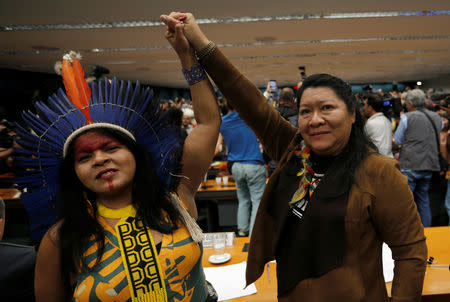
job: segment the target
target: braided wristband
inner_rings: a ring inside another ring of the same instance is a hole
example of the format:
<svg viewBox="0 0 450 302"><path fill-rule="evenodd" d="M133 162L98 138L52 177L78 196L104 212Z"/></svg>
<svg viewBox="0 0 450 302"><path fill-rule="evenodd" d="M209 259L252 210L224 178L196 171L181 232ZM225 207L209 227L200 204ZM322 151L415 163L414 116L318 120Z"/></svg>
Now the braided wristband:
<svg viewBox="0 0 450 302"><path fill-rule="evenodd" d="M189 70L183 69L182 70L184 76L189 85L191 86L205 79L206 78L206 74L203 69L199 64L194 64Z"/></svg>
<svg viewBox="0 0 450 302"><path fill-rule="evenodd" d="M197 57L199 62L201 62L211 54L216 47L215 43L211 41L208 44L196 53Z"/></svg>

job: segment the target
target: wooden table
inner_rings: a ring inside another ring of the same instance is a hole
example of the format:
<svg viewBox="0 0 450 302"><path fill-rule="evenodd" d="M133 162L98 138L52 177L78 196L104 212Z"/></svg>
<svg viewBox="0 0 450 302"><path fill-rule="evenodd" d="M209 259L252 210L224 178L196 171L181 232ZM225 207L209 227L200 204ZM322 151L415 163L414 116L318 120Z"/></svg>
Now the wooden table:
<svg viewBox="0 0 450 302"><path fill-rule="evenodd" d="M422 302L439 302L450 301L450 272L448 268L438 267L427 267L422 294ZM425 234L427 238L426 240L428 249L428 257L434 257L434 264L443 264L450 265L450 227L446 226L447 227L433 227L425 228ZM388 289L388 293L390 293L392 282L386 283Z"/></svg>
<svg viewBox="0 0 450 302"><path fill-rule="evenodd" d="M228 185L224 186L222 183L219 187L214 179L208 179L205 186L203 182L196 194L195 199L198 200L208 200L237 199L235 182L231 180L228 181Z"/></svg>
<svg viewBox="0 0 450 302"><path fill-rule="evenodd" d="M20 191L14 188L0 188L0 197L4 200L6 208L9 209L24 209L24 206L21 200L20 194Z"/></svg>
<svg viewBox="0 0 450 302"><path fill-rule="evenodd" d="M11 200L20 200L20 195L17 193L20 193L20 191L14 188L0 188L0 197L4 200L6 201Z"/></svg>
<svg viewBox="0 0 450 302"><path fill-rule="evenodd" d="M252 295L247 296L224 301L243 302L243 301L254 302L270 302L277 301L277 292L276 269L276 263L270 261L269 265L270 267L270 282L269 279L269 275L267 272L267 265L264 272L264 274L254 283L257 289L257 293ZM248 252L242 252L243 245L251 240L247 237L239 237L235 238L234 247L226 247L227 253L231 254L231 259L227 262L223 264L217 265L211 263L207 260L214 252L212 247L205 247L203 257L203 267L214 267L235 264L247 261Z"/></svg>
<svg viewBox="0 0 450 302"><path fill-rule="evenodd" d="M422 302L446 302L450 301L450 272L448 268L436 267L427 267L424 283L422 297ZM425 228L425 234L427 237L428 255L434 257L434 264L450 264L450 227L433 227L429 228ZM255 302L259 301L264 302L273 302L277 301L276 268L276 263L270 262L270 281L266 266L264 273L255 283L258 292L253 295L238 298L226 301L238 302L241 301ZM208 260L209 256L213 254L213 247L204 247L203 264L204 267L213 267L241 263L239 262L246 261L248 253L242 251L244 244L250 241L248 237L235 238L235 243L233 247L227 247L227 252L231 254L231 259L227 263L219 265L211 264ZM386 284L389 294L391 289L391 281Z"/></svg>
<svg viewBox="0 0 450 302"><path fill-rule="evenodd" d="M15 176L13 172L9 172L1 174L0 175L0 179L12 179L10 180L14 179Z"/></svg>
<svg viewBox="0 0 450 302"><path fill-rule="evenodd" d="M433 264L443 264L450 265L450 227L446 227L435 227L425 228L425 234L427 237L428 257L434 257L434 261ZM446 297L445 301L450 301L450 271L448 268L438 267L427 267L424 283L423 294L424 296L441 295ZM426 300L422 299L422 301L433 301L431 300Z"/></svg>

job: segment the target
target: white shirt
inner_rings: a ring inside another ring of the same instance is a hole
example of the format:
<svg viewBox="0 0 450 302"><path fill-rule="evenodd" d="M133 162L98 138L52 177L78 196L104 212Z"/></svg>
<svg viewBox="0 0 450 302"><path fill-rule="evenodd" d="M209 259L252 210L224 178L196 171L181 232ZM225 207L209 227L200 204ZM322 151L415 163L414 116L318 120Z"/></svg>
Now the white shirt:
<svg viewBox="0 0 450 302"><path fill-rule="evenodd" d="M393 158L392 149L392 136L393 130L391 122L385 117L383 113L379 112L370 117L367 121L365 127L366 133L372 141L377 147L380 154L388 156Z"/></svg>

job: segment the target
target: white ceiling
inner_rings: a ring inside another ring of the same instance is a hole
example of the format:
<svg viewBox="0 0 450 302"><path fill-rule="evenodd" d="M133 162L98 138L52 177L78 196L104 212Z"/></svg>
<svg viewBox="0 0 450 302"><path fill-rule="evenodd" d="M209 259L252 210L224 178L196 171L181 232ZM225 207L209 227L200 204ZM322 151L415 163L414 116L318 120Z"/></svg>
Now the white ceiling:
<svg viewBox="0 0 450 302"><path fill-rule="evenodd" d="M7 68L45 72L53 72L53 65L68 50L80 50L83 56L82 63L89 67L95 64L108 68L112 75L120 79L137 80L154 86L187 87L174 53L163 36L165 28L159 21L159 14L180 10L193 12L207 36L221 46L225 54L258 86L263 87L269 79L276 79L282 85L294 85L300 78L298 66L305 66L307 74L323 72L336 75L352 83L372 83L381 82L426 80L450 76L450 0L407 1L321 0L312 1L296 0L275 1L253 0L206 1L202 0L167 1L133 0L126 1L88 0L69 1L55 0L0 0L0 68ZM129 26L123 22L146 21L144 26ZM57 29L67 24L76 25L77 29ZM22 29L22 27L45 25L40 28ZM88 29L81 28L93 23L97 24Z"/></svg>

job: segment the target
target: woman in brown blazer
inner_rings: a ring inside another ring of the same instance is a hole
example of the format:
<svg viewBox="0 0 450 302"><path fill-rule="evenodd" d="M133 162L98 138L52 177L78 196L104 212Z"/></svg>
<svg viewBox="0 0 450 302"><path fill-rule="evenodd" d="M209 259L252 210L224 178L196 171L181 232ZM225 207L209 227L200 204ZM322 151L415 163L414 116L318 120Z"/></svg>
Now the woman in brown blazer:
<svg viewBox="0 0 450 302"><path fill-rule="evenodd" d="M298 130L285 120L271 107L255 85L243 76L211 41L201 31L191 13L173 13L160 17L170 28L182 27L185 35L195 50L201 64L239 114L254 131L271 157L278 163L278 167L272 175L261 200L250 244L247 269L247 284L252 283L261 275L267 262L276 258L279 301L362 301L369 302L389 301L382 272L382 243L386 242L390 246L395 262L394 278L392 286L392 301L419 301L425 272L427 251L423 229L407 180L400 172L395 161L377 153L375 147L364 133L362 120L349 84L336 77L325 74L312 75L304 81L299 91L299 125Z"/></svg>

